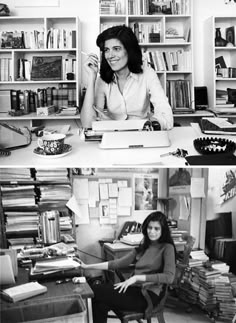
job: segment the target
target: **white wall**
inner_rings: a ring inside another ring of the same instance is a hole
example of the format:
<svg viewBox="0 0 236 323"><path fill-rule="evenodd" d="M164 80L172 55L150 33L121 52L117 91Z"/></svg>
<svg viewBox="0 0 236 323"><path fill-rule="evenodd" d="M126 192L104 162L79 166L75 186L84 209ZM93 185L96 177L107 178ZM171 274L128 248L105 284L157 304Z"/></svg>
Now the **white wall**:
<svg viewBox="0 0 236 323"><path fill-rule="evenodd" d="M82 49L86 52L98 52L95 42L99 31L99 19L98 15L99 9L99 0L59 0L60 6L58 7L29 7L19 8L15 7L16 0L6 0L2 1L8 5L12 15L33 16L60 15L75 15L79 16L82 23ZM194 45L194 70L195 76L194 78L195 86L205 85L204 64L204 57L209 56L210 49L209 46L204 46L204 43L210 44L210 40L206 39L206 20L213 15L231 15L236 12L236 5L225 5L224 0L193 0ZM84 74L83 76L83 84L86 80ZM30 0L33 2L38 0Z"/></svg>

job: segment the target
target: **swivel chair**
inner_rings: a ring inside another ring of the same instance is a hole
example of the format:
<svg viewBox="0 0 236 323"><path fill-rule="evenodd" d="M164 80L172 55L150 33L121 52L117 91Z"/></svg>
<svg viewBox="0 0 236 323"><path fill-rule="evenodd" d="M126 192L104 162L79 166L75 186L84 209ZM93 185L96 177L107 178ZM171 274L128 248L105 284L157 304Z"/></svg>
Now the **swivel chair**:
<svg viewBox="0 0 236 323"><path fill-rule="evenodd" d="M148 286L152 285L154 283L144 283L142 287L142 293L146 300L148 305L147 306L146 310L144 312L140 311L134 312L135 311L131 311L113 310L113 311L116 315L117 319L118 317L122 323L128 323L128 322L136 320L138 322L144 322L141 320L145 320L148 322L146 323L151 323L151 319L152 317L156 317L158 321L158 323L165 323L164 315L164 311L165 303L167 297L168 291L168 285L164 284L163 287L161 294L161 299L157 306L153 306L152 302L147 290L148 290Z"/></svg>

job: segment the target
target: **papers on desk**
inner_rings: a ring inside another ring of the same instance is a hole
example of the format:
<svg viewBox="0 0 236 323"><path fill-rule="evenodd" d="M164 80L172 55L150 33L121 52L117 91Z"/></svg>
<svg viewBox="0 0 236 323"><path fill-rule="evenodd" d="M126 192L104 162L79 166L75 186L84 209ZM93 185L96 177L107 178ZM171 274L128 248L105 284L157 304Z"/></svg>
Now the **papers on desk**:
<svg viewBox="0 0 236 323"><path fill-rule="evenodd" d="M61 271L66 270L75 269L80 267L80 264L76 261L71 258L67 257L57 257L55 258L49 258L36 261L35 266L33 267L31 271L31 275L42 273L44 274Z"/></svg>
<svg viewBox="0 0 236 323"><path fill-rule="evenodd" d="M121 236L123 237L119 240L122 242L126 244L133 245L133 246L138 245L139 245L143 238L143 234L141 233L131 233L129 234Z"/></svg>
<svg viewBox="0 0 236 323"><path fill-rule="evenodd" d="M5 289L0 291L1 297L11 302L15 302L27 299L37 295L42 294L47 292L47 287L42 285L37 282L31 282L23 284L20 285Z"/></svg>

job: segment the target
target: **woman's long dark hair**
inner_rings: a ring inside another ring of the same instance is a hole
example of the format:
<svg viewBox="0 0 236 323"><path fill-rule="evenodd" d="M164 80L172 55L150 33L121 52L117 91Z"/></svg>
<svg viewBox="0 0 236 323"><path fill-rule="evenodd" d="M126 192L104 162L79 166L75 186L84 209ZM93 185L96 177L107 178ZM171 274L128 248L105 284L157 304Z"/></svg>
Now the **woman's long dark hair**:
<svg viewBox="0 0 236 323"><path fill-rule="evenodd" d="M166 215L159 211L155 211L148 215L148 216L144 221L142 225L142 232L144 237L142 242L138 248L138 252L143 252L148 248L151 243L151 242L148 236L147 230L148 226L151 221L157 221L160 223L162 232L160 237L158 241L161 243L167 243L171 244L175 247L170 231L168 224Z"/></svg>
<svg viewBox="0 0 236 323"><path fill-rule="evenodd" d="M100 71L100 76L105 82L109 84L113 79L114 72L113 71L105 58L104 49L105 41L111 39L118 39L123 45L127 52L128 56L128 66L129 70L133 73L142 73L142 52L137 39L131 28L124 25L115 26L107 29L102 32L102 33L98 35L96 42L97 45L100 49L102 53Z"/></svg>

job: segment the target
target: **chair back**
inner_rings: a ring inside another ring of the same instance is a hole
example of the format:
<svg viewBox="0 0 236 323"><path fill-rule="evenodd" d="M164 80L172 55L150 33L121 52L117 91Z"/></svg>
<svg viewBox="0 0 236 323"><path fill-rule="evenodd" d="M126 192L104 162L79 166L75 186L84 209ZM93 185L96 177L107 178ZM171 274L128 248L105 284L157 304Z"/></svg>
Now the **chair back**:
<svg viewBox="0 0 236 323"><path fill-rule="evenodd" d="M194 245L196 239L193 236L189 235L185 235L181 238L186 241L186 243L184 247L183 255L182 255L181 259L178 260L176 266L176 270L175 277L174 281L172 285L173 287L178 288L181 282L185 271L189 263L189 261L190 255Z"/></svg>

